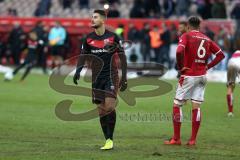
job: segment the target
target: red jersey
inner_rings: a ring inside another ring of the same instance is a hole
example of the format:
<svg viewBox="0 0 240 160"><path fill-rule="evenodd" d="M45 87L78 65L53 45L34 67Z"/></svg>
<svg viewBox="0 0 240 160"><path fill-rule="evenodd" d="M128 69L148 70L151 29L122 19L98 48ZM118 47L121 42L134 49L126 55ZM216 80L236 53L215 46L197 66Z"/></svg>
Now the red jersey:
<svg viewBox="0 0 240 160"><path fill-rule="evenodd" d="M221 49L218 47L216 43L212 41L212 40L202 33L196 30L192 30L192 31L185 33L179 38L179 42L178 47L183 47L184 49L184 53L182 62L181 66L188 68L190 69L186 70L182 75L191 76L198 76L205 75L207 70L206 68L208 64L208 60L211 55L213 54L217 55L219 53L223 54L222 53Z"/></svg>
<svg viewBox="0 0 240 160"><path fill-rule="evenodd" d="M232 58L239 58L240 56L240 50L238 50L234 52L232 56Z"/></svg>

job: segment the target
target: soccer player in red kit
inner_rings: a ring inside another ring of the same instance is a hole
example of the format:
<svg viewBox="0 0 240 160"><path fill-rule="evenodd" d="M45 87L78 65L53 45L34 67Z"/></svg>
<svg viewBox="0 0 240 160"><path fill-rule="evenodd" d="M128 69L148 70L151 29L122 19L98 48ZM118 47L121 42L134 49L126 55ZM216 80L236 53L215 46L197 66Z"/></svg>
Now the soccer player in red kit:
<svg viewBox="0 0 240 160"><path fill-rule="evenodd" d="M233 93L234 91L236 78L240 76L240 50L236 50L238 51L235 51L230 59L229 58L227 73L227 94L226 99L227 97L228 111L228 116L231 117L233 116Z"/></svg>
<svg viewBox="0 0 240 160"><path fill-rule="evenodd" d="M185 33L179 38L179 42L176 55L178 68L181 72L181 76L179 80L174 100L173 111L173 125L174 133L173 137L169 140L164 143L170 145L181 145L180 133L182 118L183 120L182 107L186 100L191 100L192 104L192 133L187 145L196 145L196 140L197 134L200 126L201 118L200 106L204 99L204 94L206 83L206 76L207 70L213 67L221 61L224 57L222 50L209 38L199 31L200 25L200 18L193 16L188 19L188 27L189 31ZM208 61L209 57L214 53L215 57L209 64Z"/></svg>

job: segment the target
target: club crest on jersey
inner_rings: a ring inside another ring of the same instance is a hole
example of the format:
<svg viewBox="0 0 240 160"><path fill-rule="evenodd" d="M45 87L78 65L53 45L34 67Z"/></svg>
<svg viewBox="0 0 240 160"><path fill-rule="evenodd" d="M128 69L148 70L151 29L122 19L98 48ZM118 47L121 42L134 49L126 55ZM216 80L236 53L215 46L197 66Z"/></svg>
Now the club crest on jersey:
<svg viewBox="0 0 240 160"><path fill-rule="evenodd" d="M111 90L114 90L116 88L112 85L110 86Z"/></svg>
<svg viewBox="0 0 240 160"><path fill-rule="evenodd" d="M109 44L110 40L108 39L104 39L104 45Z"/></svg>

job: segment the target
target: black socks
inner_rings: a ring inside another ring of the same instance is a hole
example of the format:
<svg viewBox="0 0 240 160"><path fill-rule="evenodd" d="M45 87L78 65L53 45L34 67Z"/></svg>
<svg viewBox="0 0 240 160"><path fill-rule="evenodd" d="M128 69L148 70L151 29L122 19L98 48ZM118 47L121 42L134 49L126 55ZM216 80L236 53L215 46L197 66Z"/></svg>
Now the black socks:
<svg viewBox="0 0 240 160"><path fill-rule="evenodd" d="M103 133L104 133L105 139L111 139L111 140L113 139L113 135L116 121L116 113L114 109L112 112L108 113L108 114L101 117L100 116L100 121Z"/></svg>

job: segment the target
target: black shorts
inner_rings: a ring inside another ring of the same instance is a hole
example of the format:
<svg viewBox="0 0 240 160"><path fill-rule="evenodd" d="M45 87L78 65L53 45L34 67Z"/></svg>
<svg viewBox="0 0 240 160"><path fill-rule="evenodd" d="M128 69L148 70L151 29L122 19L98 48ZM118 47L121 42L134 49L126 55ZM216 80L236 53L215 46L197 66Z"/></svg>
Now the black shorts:
<svg viewBox="0 0 240 160"><path fill-rule="evenodd" d="M119 82L118 77L116 77L111 79L109 78L99 78L94 82L92 84L92 102L96 104L100 104L100 103L104 102L106 97L117 98L118 86L119 86L118 84Z"/></svg>
<svg viewBox="0 0 240 160"><path fill-rule="evenodd" d="M64 48L63 45L56 45L51 47L51 52L52 56L58 56L63 57Z"/></svg>
<svg viewBox="0 0 240 160"><path fill-rule="evenodd" d="M24 61L24 63L30 64L30 63L34 65L35 63L36 65L37 58L37 54L35 53L28 53Z"/></svg>

